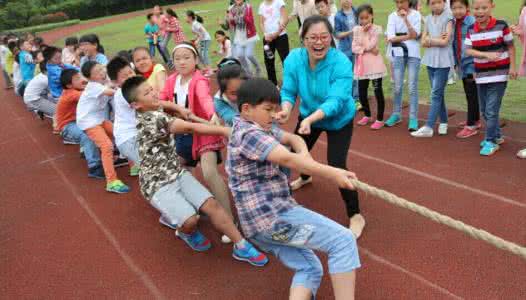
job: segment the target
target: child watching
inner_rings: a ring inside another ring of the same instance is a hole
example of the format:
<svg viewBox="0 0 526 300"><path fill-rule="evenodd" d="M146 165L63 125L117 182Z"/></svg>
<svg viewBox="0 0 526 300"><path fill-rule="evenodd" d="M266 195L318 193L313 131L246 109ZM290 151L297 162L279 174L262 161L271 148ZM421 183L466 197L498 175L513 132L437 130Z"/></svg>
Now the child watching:
<svg viewBox="0 0 526 300"><path fill-rule="evenodd" d="M237 93L241 84L248 78L239 62L234 59L224 59L218 66L217 80L219 89L214 98L214 106L216 114L223 122L227 126L231 128L234 117L238 115L239 111L237 105Z"/></svg>
<svg viewBox="0 0 526 300"><path fill-rule="evenodd" d="M238 92L238 107L242 116L234 118L231 136L228 146L228 155L225 167L229 178L229 185L232 191L241 226L246 237L264 250L273 254L285 265L295 271L290 291L290 299L314 299L321 282L323 271L320 261L313 250L327 253L329 257L329 269L334 289L335 299L353 299L355 286L355 269L361 267L355 237L350 230L325 217L298 205L291 195L286 174L281 171L279 166L287 167L303 173L328 178L343 188L353 189L350 179L356 178L353 173L318 163L310 155L306 145L300 137L280 130L273 122L280 107L280 94L272 82L262 79L250 79L242 84ZM291 146L295 153L290 152L282 145Z"/></svg>
<svg viewBox="0 0 526 300"><path fill-rule="evenodd" d="M453 17L450 9L446 5L446 0L430 0L429 5L431 9L431 14L426 17L422 38L422 47L426 48L422 60L422 64L426 65L431 85L431 105L426 124L418 130L410 134L414 137L420 138L427 137L432 137L434 134L435 123L438 117L440 121L438 128L438 135L446 135L448 130L448 114L445 102L445 89L447 85L449 73L454 64L453 58L451 55L451 34L453 30Z"/></svg>
<svg viewBox="0 0 526 300"><path fill-rule="evenodd" d="M474 57L475 71L475 76L478 92L480 104L480 109L486 123L486 134L485 139L481 143L480 155L485 156L493 155L500 147L504 140L501 133L499 121L499 114L502 101L507 86L507 82L509 78L513 79L517 78L515 49L512 32L505 21L496 19L492 16L492 12L495 6L494 0L474 0L472 5L476 22L468 31L465 43L467 55Z"/></svg>
<svg viewBox="0 0 526 300"><path fill-rule="evenodd" d="M522 46L521 64L518 72L519 76L526 76L526 1L524 1L522 6L521 13L519 19L519 24L511 26L511 28L514 34L518 35L523 47ZM526 148L517 153L517 157L522 159L526 159Z"/></svg>
<svg viewBox="0 0 526 300"><path fill-rule="evenodd" d="M108 76L118 88L113 98L114 118L114 130L115 143L120 153L125 156L132 165L130 168L130 176L138 176L139 168L139 157L137 143L137 131L136 127L137 123L135 113L135 111L123 97L121 88L123 83L129 78L136 76L128 61L121 57L115 57L108 63L107 68Z"/></svg>
<svg viewBox="0 0 526 300"><path fill-rule="evenodd" d="M62 63L65 65L72 65L79 66L80 64L80 59L78 55L78 51L77 51L79 44L78 38L76 37L68 37L65 41L65 47L62 51Z"/></svg>
<svg viewBox="0 0 526 300"><path fill-rule="evenodd" d="M142 47L136 47L132 52L132 61L138 74L141 75L147 79L149 84L153 87L155 91L159 92L163 90L167 78L167 74L166 70L162 64L155 63L152 57L146 48Z"/></svg>
<svg viewBox="0 0 526 300"><path fill-rule="evenodd" d="M155 57L155 50L159 42L162 42L162 37L159 36L160 32L159 31L159 26L154 22L153 17L153 13L149 13L147 16L148 23L146 24L144 28L144 32L146 36L149 47L149 52L151 57Z"/></svg>
<svg viewBox="0 0 526 300"><path fill-rule="evenodd" d="M385 103L382 82L382 78L386 75L387 70L383 60L383 57L379 55L379 36L383 34L380 26L373 24L374 15L372 6L368 4L364 4L357 9L360 26L354 26L352 47L353 53L357 56L356 63L354 67L354 76L358 79L359 93L360 101L365 115L357 124L363 126L368 124L371 120L371 112L368 99L368 92L369 82L372 81L377 102L377 117L375 122L371 125L371 129L378 130L384 126L384 117Z"/></svg>
<svg viewBox="0 0 526 300"><path fill-rule="evenodd" d="M199 58L201 62L207 70L210 68L209 50L211 42L211 38L210 35L203 25L204 21L202 17L196 14L192 11L187 11L187 23L191 25L192 32L195 38L195 43L198 47ZM208 73L204 74L208 76Z"/></svg>
<svg viewBox="0 0 526 300"><path fill-rule="evenodd" d="M420 44L419 40L421 32L421 16L418 11L410 8L409 0L395 0L397 10L389 15L386 35L390 44L393 67L394 86L393 107L393 111L390 117L384 124L389 127L394 126L402 121L402 104L404 79L406 67L408 71L408 80L410 99L410 110L408 127L409 131L418 131L418 82L420 66Z"/></svg>
<svg viewBox="0 0 526 300"><path fill-rule="evenodd" d="M46 75L46 71L45 66L41 66L41 73L34 77L28 84L26 88L23 96L24 102L29 110L38 112L45 115L50 118L55 115L56 107L56 102L50 100L48 96L49 92L48 81L48 76Z"/></svg>
<svg viewBox="0 0 526 300"><path fill-rule="evenodd" d="M79 69L72 65L66 64L62 64L62 54L60 49L52 46L45 48L44 53L44 59L47 63L46 68L49 81L49 88L52 98L58 101L58 100L62 93L62 85L60 79L61 74L64 69Z"/></svg>
<svg viewBox="0 0 526 300"><path fill-rule="evenodd" d="M131 189L119 180L115 171L113 157L113 126L111 122L105 119L106 112L106 108L110 99L114 94L114 90L105 86L107 74L103 65L93 61L86 61L82 67L82 73L84 77L88 79L88 83L80 98L77 108L76 118L78 127L85 132L88 136L97 146L101 152L102 163L106 179L106 191L116 193L127 193Z"/></svg>
<svg viewBox="0 0 526 300"><path fill-rule="evenodd" d="M60 79L63 87L63 91L56 108L56 115L57 129L62 137L64 144L80 144L87 162L88 168L88 178L104 179L105 177L100 157L100 153L97 147L85 133L76 125L76 114L78 102L84 89L85 89L87 82L76 69L66 69L61 74Z"/></svg>
<svg viewBox="0 0 526 300"><path fill-rule="evenodd" d="M31 53L32 49L32 46L30 42L25 40L19 40L20 51L18 55L18 61L20 69L21 78L21 82L18 88L18 94L22 96L24 95L24 91L27 85L35 75L35 71L36 63Z"/></svg>
<svg viewBox="0 0 526 300"><path fill-rule="evenodd" d="M104 54L104 49L100 42L99 37L95 34L88 34L82 36L79 41L79 45L84 55L80 60L80 67L82 67L85 63L89 61L93 61L105 66L108 62L107 58Z"/></svg>
<svg viewBox="0 0 526 300"><path fill-rule="evenodd" d="M187 171L183 167L176 152L172 134L189 133L197 133L207 135L228 135L228 128L190 123L168 115L163 109L177 113L179 109L174 103L165 103L161 105L153 89L143 77L136 76L129 79L123 84L122 89L124 97L137 112L138 130L137 138L141 163L139 178L141 191L146 199L164 216L173 224L179 224L175 234L195 251L207 251L211 246L211 242L201 233L197 229L199 212L207 214L216 228L234 241L233 257L238 260L247 262L255 266L264 266L268 261L267 257L256 249L242 237L229 215L204 187Z"/></svg>
<svg viewBox="0 0 526 300"><path fill-rule="evenodd" d="M0 39L1 44L0 45L0 67L1 67L4 78L5 89L9 89L13 88L12 82L11 78L7 69L7 59L10 53L10 51L8 47L7 48L8 42L8 37L3 35Z"/></svg>
<svg viewBox="0 0 526 300"><path fill-rule="evenodd" d="M225 32L221 30L217 30L215 34L215 38L217 43L219 47L219 50L214 52L215 55L219 55L221 59L232 57L232 45L230 39L225 33Z"/></svg>
<svg viewBox="0 0 526 300"><path fill-rule="evenodd" d="M469 0L452 0L450 5L454 18L454 26L453 43L452 45L454 54L455 64L459 78L462 78L463 86L467 101L467 121L461 123L462 130L457 134L457 138L468 138L478 134L478 130L481 129L479 103L477 89L474 77L475 68L473 58L466 55L465 41L468 30L475 22L475 18L469 14Z"/></svg>

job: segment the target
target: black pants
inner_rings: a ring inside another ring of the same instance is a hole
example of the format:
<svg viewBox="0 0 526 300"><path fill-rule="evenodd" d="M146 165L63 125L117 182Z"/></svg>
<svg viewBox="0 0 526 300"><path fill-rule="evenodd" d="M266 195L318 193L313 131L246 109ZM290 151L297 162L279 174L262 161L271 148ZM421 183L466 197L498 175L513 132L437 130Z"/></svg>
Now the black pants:
<svg viewBox="0 0 526 300"><path fill-rule="evenodd" d="M325 131L328 139L327 160L329 165L335 167L343 169L347 169L346 164L349 149L352 138L353 128L353 122L351 122L339 130L333 131L315 128L311 127L311 133L308 135L301 135L297 133L302 120L300 117L295 132L303 138L309 150L310 151L314 146L322 132ZM339 189L342 198L346 206L347 215L350 218L356 214L360 213L358 197L358 192L354 190ZM305 180L311 176L302 174L301 177Z"/></svg>
<svg viewBox="0 0 526 300"><path fill-rule="evenodd" d="M276 50L277 50L283 64L285 60L289 53L289 44L288 35L284 34L269 43L264 40L264 45L269 45L270 50L274 55ZM264 60L268 76L268 79L277 85L277 80L275 66L275 55L271 60L264 54Z"/></svg>
<svg viewBox="0 0 526 300"><path fill-rule="evenodd" d="M469 76L463 79L463 87L466 95L467 101L467 126L475 126L476 122L480 121L480 112L478 95L476 83L473 75L469 75Z"/></svg>
<svg viewBox="0 0 526 300"><path fill-rule="evenodd" d="M372 81L374 92L377 102L377 121L383 121L384 116L385 104L385 100L382 85L382 78L372 80L366 79L358 81L359 89L359 97L365 116L371 117L371 112L368 99L368 92L369 82Z"/></svg>

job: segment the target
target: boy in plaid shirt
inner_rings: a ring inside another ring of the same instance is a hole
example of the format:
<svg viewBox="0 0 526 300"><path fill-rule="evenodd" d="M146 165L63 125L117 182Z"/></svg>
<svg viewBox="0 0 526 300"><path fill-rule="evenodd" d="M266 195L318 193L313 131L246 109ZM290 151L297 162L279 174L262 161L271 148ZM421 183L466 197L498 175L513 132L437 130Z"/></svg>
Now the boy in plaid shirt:
<svg viewBox="0 0 526 300"><path fill-rule="evenodd" d="M280 170L280 165L306 174L328 178L343 188L353 189L350 178L356 178L352 172L318 163L310 155L306 145L301 137L280 130L273 122L280 107L280 96L274 84L266 79L251 79L242 84L238 92L238 104L240 116L234 118L227 156L226 169L242 229L246 237L263 250L274 254L285 265L295 271L290 292L290 299L309 299L315 296L320 284L323 273L322 265L313 250L327 253L329 257L328 263L336 299L349 299L354 297L355 269L361 267L355 238L350 230L323 216L298 205L291 195L286 174ZM295 153L290 152L285 146L290 146Z"/></svg>
<svg viewBox="0 0 526 300"><path fill-rule="evenodd" d="M136 112L137 116L137 138L140 161L139 181L142 194L171 224L178 224L176 235L195 251L207 251L211 246L210 241L197 230L200 212L207 214L215 227L230 238L235 243L232 256L238 260L247 262L255 266L264 266L268 261L267 257L254 248L251 244L244 239L225 210L212 196L209 191L198 182L182 165L177 154L173 134L190 133L213 135L228 135L229 129L222 127L188 122L169 115L165 111L171 112L186 117L190 117L190 112L172 103L158 100L157 94L143 76L136 76L126 80L122 87L122 95Z"/></svg>

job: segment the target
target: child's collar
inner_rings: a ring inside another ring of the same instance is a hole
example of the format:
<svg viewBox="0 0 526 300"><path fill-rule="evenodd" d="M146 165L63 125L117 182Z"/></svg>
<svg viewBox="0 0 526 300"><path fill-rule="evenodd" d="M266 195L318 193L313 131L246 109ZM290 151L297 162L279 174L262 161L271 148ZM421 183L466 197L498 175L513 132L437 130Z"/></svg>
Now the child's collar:
<svg viewBox="0 0 526 300"><path fill-rule="evenodd" d="M489 30L496 26L497 20L492 16L490 16L490 19L486 27L485 28L481 28L480 25L480 23L476 22L474 26L474 30L475 32L479 32L483 30Z"/></svg>

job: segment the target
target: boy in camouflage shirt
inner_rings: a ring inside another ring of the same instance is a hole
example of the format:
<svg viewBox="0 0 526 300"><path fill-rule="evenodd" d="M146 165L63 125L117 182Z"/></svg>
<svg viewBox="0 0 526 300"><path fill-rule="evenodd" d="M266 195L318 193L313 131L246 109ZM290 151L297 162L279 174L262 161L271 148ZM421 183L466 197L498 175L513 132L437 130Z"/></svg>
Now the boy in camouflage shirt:
<svg viewBox="0 0 526 300"><path fill-rule="evenodd" d="M221 232L230 238L234 243L233 257L238 260L245 261L256 266L264 266L268 261L267 257L261 253L243 238L231 219L223 208L212 196L208 190L204 187L187 171L183 167L176 153L175 141L172 134L191 133L229 136L229 129L222 127L188 122L170 115L163 111L168 111L186 117L190 116L188 111L170 102L163 102L157 99L157 94L144 78L139 76L128 79L122 86L122 92L125 99L136 111L137 115L138 143L141 169L139 173L140 187L145 198L167 219L174 224L179 224L175 234L184 241L193 249L197 251L207 251L211 246L210 241L196 229L199 218L198 213L202 212L208 215L213 225Z"/></svg>

